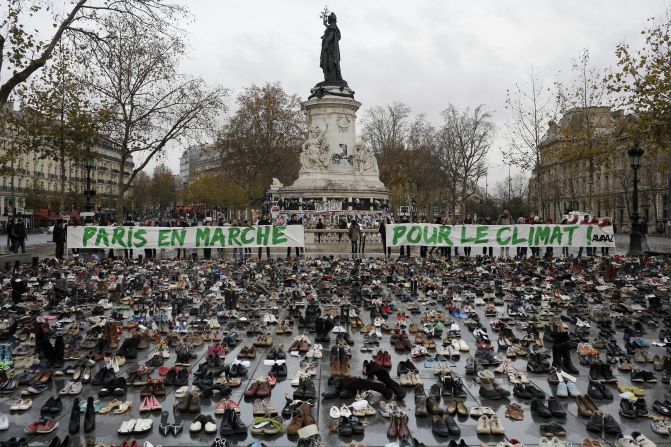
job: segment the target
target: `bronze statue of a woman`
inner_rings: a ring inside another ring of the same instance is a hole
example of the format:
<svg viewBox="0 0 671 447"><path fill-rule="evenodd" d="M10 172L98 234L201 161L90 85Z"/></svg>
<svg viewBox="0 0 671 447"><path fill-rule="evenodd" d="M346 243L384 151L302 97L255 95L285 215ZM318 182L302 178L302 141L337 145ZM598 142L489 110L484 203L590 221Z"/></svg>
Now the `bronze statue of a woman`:
<svg viewBox="0 0 671 447"><path fill-rule="evenodd" d="M347 85L346 81L343 80L340 68L340 60L339 41L341 37L340 31L337 25L337 19L335 13L331 12L327 16L326 11L322 15L323 23L326 28L322 40L320 60L320 65L324 74L324 80L323 85Z"/></svg>

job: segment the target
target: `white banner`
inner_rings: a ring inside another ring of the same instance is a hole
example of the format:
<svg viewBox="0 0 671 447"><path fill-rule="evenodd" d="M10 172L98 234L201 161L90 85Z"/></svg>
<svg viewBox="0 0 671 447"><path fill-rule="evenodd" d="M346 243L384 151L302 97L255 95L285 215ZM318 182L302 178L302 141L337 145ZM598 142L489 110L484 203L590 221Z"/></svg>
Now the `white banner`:
<svg viewBox="0 0 671 447"><path fill-rule="evenodd" d="M247 248L260 247L304 247L304 229L302 225L290 225L286 226L261 226L243 227L221 226L175 227L88 226L82 227L68 227L67 236L67 248L139 249L160 248L176 249L183 248L210 248L243 247Z"/></svg>
<svg viewBox="0 0 671 447"><path fill-rule="evenodd" d="M561 224L517 225L449 225L418 223L386 224L386 246L423 246L512 247L615 247L614 235L612 226L602 227L595 225L565 225Z"/></svg>

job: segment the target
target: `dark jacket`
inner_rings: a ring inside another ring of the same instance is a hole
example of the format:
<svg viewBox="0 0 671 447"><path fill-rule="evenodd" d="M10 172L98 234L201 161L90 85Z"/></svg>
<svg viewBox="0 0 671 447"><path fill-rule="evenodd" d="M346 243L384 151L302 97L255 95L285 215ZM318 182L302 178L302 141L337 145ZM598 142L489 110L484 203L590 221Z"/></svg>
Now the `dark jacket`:
<svg viewBox="0 0 671 447"><path fill-rule="evenodd" d="M66 242L67 238L67 234L66 229L63 228L59 225L55 225L54 228L53 233L53 237L52 241L58 244L58 243L62 243Z"/></svg>

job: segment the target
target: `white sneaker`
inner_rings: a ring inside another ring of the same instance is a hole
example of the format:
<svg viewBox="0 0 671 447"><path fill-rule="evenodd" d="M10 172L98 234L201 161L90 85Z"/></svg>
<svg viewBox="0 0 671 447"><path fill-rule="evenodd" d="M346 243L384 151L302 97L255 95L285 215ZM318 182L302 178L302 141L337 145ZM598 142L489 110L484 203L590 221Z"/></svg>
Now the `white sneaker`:
<svg viewBox="0 0 671 447"><path fill-rule="evenodd" d="M632 432L632 437L638 445L640 447L656 447L656 444L653 442L643 434L639 432Z"/></svg>
<svg viewBox="0 0 671 447"><path fill-rule="evenodd" d="M490 420L487 416L483 415L478 419L477 428L477 433L480 434L491 434L490 424Z"/></svg>
<svg viewBox="0 0 671 447"><path fill-rule="evenodd" d="M617 447L637 447L637 444L632 437L628 435L624 435L620 434L615 441L614 446ZM653 446L656 444L652 444Z"/></svg>

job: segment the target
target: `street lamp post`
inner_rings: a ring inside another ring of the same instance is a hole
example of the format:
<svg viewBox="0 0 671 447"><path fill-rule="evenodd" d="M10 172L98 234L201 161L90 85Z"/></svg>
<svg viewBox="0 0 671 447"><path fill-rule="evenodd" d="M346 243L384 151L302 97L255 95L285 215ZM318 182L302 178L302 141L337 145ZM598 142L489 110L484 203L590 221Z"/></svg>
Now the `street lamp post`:
<svg viewBox="0 0 671 447"><path fill-rule="evenodd" d="M84 191L85 199L85 208L86 212L91 212L92 208L91 202L92 198L97 192L91 188L91 171L94 166L94 162L91 157L90 150L89 151L88 156L84 163L84 166L86 170L86 190ZM87 221L89 218L87 216Z"/></svg>
<svg viewBox="0 0 671 447"><path fill-rule="evenodd" d="M633 148L628 150L630 165L633 171L633 193L632 200L633 210L630 218L631 222L631 226L629 248L627 254L629 256L640 256L644 254L642 247L642 233L639 220L640 218L638 211L638 170L640 167L640 160L644 152L636 142Z"/></svg>

